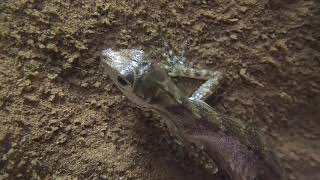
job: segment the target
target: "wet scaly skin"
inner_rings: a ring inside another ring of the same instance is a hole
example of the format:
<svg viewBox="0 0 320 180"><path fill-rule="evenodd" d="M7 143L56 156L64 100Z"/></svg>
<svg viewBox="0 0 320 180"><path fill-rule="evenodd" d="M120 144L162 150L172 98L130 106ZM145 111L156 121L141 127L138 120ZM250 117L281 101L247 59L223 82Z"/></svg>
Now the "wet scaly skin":
<svg viewBox="0 0 320 180"><path fill-rule="evenodd" d="M159 64L154 63L148 58L143 50L135 49L121 49L117 50L107 49L102 52L101 61L107 73L124 95L138 106L142 108L147 108L161 115L172 136L176 142L211 173L215 173L219 170L225 171L232 180L276 180L285 179L280 166L267 140L267 136L261 132L237 119L220 114L203 100L215 93L223 77L222 72L190 68L184 65L184 58L179 58L170 51L166 54L167 58L167 63ZM169 76L179 76L205 80L207 81L195 91L191 97L187 97L175 84Z"/></svg>

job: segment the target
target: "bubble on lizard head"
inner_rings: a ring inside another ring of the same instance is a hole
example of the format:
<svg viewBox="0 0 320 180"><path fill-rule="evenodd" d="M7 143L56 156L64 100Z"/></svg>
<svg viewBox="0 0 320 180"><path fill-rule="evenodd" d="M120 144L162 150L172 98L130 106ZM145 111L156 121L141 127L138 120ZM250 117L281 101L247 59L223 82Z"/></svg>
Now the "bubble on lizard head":
<svg viewBox="0 0 320 180"><path fill-rule="evenodd" d="M106 71L109 76L121 90L125 90L129 91L132 86L134 79L134 70L137 66L135 62L130 59L129 54L130 51L125 51L121 50L117 51L111 49L107 49L103 51L102 50L101 61Z"/></svg>

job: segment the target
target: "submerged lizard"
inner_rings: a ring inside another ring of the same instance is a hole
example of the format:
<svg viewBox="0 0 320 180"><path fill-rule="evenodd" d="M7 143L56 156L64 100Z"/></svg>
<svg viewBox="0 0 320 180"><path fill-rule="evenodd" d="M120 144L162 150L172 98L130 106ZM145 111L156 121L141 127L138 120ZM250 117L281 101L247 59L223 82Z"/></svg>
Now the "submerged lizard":
<svg viewBox="0 0 320 180"><path fill-rule="evenodd" d="M185 59L177 57L170 51L164 54L167 58L165 63L156 63L151 60L143 50L135 49L106 49L102 51L101 61L107 73L124 95L140 107L150 109L158 113L162 116L167 127L178 144L185 149L208 170L215 174L218 170L224 171L232 180L279 180L284 178L281 168L268 142L265 134L235 118L223 115L207 104L205 101L208 97L215 93L223 77L223 73L219 71L212 71L187 67L184 63ZM176 85L171 78L176 76L201 79L206 81L190 97L186 96Z"/></svg>

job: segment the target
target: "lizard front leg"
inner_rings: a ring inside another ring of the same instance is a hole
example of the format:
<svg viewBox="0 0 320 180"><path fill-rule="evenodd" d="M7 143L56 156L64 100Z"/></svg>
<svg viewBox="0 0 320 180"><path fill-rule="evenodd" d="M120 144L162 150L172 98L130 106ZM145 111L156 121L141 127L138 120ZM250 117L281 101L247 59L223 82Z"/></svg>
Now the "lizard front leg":
<svg viewBox="0 0 320 180"><path fill-rule="evenodd" d="M185 64L186 59L184 53L185 55L185 51L184 49L181 55L182 56L178 56L174 55L173 51L168 48L168 45L166 45L166 53L165 51L164 55L166 58L167 62L168 63L164 66L168 73L171 77L182 77L202 80L206 81L194 92L190 98L193 99L205 101L207 98L215 94L220 86L224 78L223 73L220 71L216 71L205 69L203 69L193 68L186 65Z"/></svg>

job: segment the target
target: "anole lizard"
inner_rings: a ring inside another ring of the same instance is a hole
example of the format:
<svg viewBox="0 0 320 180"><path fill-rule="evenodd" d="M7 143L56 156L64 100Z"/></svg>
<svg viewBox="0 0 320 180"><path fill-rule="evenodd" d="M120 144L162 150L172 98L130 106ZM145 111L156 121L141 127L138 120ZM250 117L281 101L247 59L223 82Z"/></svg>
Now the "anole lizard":
<svg viewBox="0 0 320 180"><path fill-rule="evenodd" d="M141 108L148 108L161 115L172 136L173 136L180 146L184 147L194 157L199 159L206 169L214 173L220 170L224 171L232 180L279 180L284 178L283 172L267 140L267 136L257 129L247 125L238 119L221 114L205 102L208 97L215 93L223 77L223 73L219 71L213 71L188 67L184 64L185 58L180 58L176 56L170 51L164 54L167 58L165 63L154 63L143 50L137 49L106 49L102 51L101 60L106 72L125 96ZM199 87L189 98L179 89L171 78L176 76L187 77L205 80L206 82Z"/></svg>

